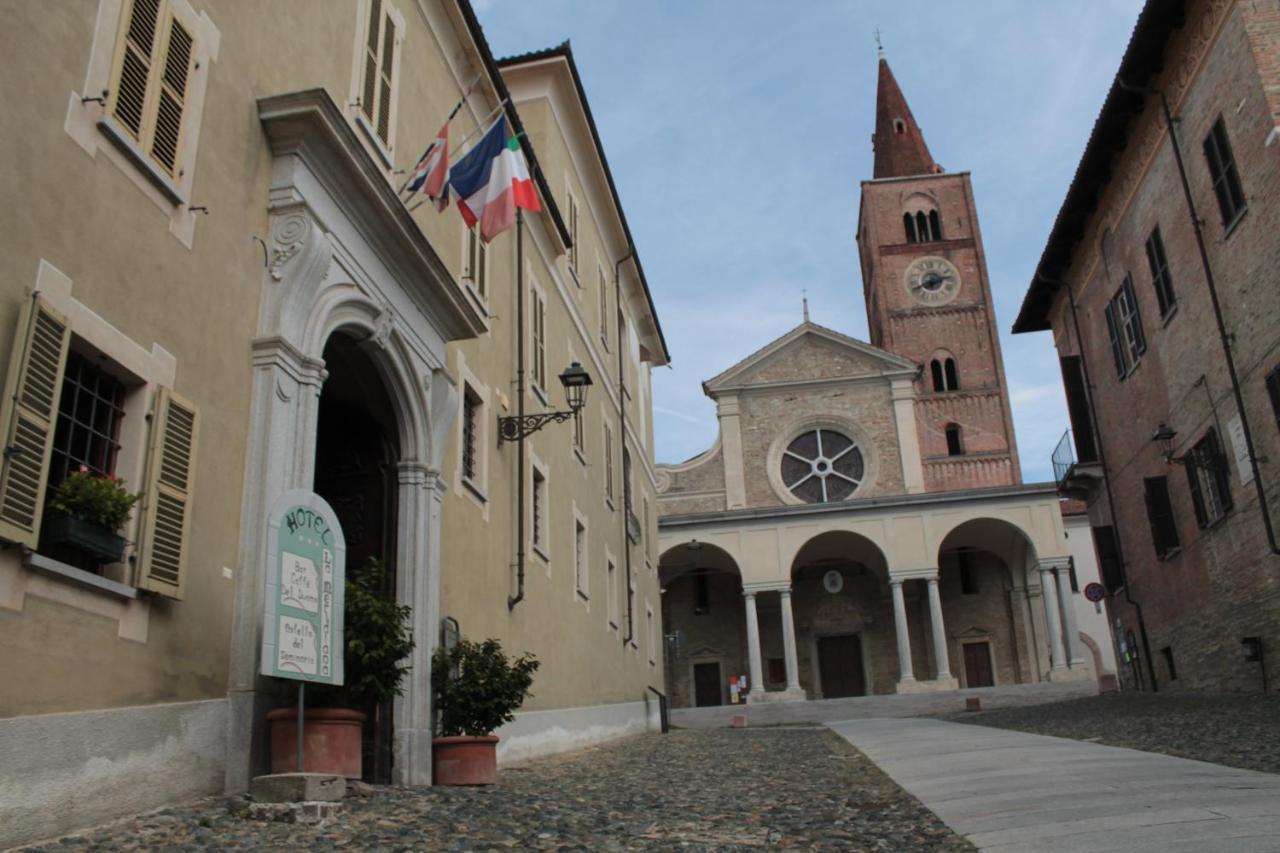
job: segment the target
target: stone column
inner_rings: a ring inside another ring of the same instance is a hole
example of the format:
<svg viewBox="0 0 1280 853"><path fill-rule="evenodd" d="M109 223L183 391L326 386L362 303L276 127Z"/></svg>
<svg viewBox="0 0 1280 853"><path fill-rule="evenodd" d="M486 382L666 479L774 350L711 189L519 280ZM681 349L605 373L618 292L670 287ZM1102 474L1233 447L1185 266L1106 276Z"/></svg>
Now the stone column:
<svg viewBox="0 0 1280 853"><path fill-rule="evenodd" d="M1051 672L1066 669L1066 663L1061 626L1059 605L1052 568L1043 565L1040 569L1042 595L1046 614L1047 638L1051 664Z"/></svg>
<svg viewBox="0 0 1280 853"><path fill-rule="evenodd" d="M756 592L744 592L746 604L747 638L749 662L749 673L750 683L748 692L750 696L757 696L764 693L763 674L758 619L756 605Z"/></svg>
<svg viewBox="0 0 1280 853"><path fill-rule="evenodd" d="M1074 668L1083 665L1084 661L1080 648L1080 642L1073 596L1070 586L1069 564L1060 565L1057 573L1058 589L1066 637L1066 658L1070 667Z"/></svg>
<svg viewBox="0 0 1280 853"><path fill-rule="evenodd" d="M780 590L782 626L787 685L787 692L797 692L801 690L798 674L798 659L790 588Z"/></svg>
<svg viewBox="0 0 1280 853"><path fill-rule="evenodd" d="M930 614L938 680L948 679L952 676L949 667L949 660L938 582L938 577L935 575L927 579Z"/></svg>
<svg viewBox="0 0 1280 853"><path fill-rule="evenodd" d="M900 682L915 682L911 657L911 652L902 579L890 579L893 599L895 625L900 669Z"/></svg>

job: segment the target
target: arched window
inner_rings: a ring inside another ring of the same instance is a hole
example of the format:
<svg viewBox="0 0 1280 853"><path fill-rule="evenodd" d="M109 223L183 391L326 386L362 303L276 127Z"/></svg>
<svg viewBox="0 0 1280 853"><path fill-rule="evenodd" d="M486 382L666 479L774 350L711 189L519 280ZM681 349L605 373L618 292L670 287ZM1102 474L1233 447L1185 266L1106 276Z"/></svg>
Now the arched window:
<svg viewBox="0 0 1280 853"><path fill-rule="evenodd" d="M895 119L893 123L894 128L895 132L900 134L905 133L906 128L905 123L902 119Z"/></svg>
<svg viewBox="0 0 1280 853"><path fill-rule="evenodd" d="M916 230L914 217L909 213L904 213L903 219L907 243L915 243L920 241Z"/></svg>
<svg viewBox="0 0 1280 853"><path fill-rule="evenodd" d="M952 357L945 360L945 380L946 390L959 390L958 373L956 363Z"/></svg>
<svg viewBox="0 0 1280 853"><path fill-rule="evenodd" d="M948 454L953 456L964 455L961 433L961 428L958 424L952 423L947 425L945 432Z"/></svg>
<svg viewBox="0 0 1280 853"><path fill-rule="evenodd" d="M942 239L942 232L939 212L936 209L929 212L930 235L932 240L937 241Z"/></svg>
<svg viewBox="0 0 1280 853"><path fill-rule="evenodd" d="M940 392L946 390L943 365L938 359L933 359L930 364L933 387L934 392Z"/></svg>
<svg viewBox="0 0 1280 853"><path fill-rule="evenodd" d="M920 242L931 242L931 238L929 230L929 224L927 216L923 211L918 211L915 216L916 220L916 229Z"/></svg>

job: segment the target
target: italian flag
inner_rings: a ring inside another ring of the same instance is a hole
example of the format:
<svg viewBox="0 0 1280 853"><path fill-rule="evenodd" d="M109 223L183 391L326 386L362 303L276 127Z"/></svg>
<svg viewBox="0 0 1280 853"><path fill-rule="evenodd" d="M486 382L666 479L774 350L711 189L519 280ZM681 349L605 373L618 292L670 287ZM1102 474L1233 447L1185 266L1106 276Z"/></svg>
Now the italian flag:
<svg viewBox="0 0 1280 853"><path fill-rule="evenodd" d="M476 155L479 162L473 163L471 180L450 180L453 190L458 199L458 207L467 225L472 228L479 222L481 238L486 242L514 225L517 207L538 213L541 208L518 137L508 135L504 116L495 125L466 157L465 161Z"/></svg>

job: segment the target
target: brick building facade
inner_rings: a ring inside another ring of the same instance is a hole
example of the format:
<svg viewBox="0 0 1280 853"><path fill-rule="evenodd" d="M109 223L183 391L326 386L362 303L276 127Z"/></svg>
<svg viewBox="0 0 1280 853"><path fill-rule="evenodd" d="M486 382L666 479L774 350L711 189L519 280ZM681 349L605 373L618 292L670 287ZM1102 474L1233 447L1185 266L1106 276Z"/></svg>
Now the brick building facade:
<svg viewBox="0 0 1280 853"><path fill-rule="evenodd" d="M1032 282L1013 331L1051 330L1061 359L1073 431L1054 456L1061 490L1085 499L1110 595L1109 607L1127 686L1145 689L1188 686L1248 690L1265 688L1265 655L1280 643L1280 565L1274 531L1280 500L1280 293L1276 286L1280 175L1280 3L1188 0L1145 5Z"/></svg>
<svg viewBox="0 0 1280 853"><path fill-rule="evenodd" d="M872 341L861 342L808 320L703 384L716 404L720 435L711 449L683 464L658 466L660 563L669 693L676 707L734 702L742 692L750 702L941 690L1099 676L1113 665L1096 651L1107 623L1076 607L1080 580L1053 484L1022 484L977 215L968 173L947 173L935 163L884 56L880 57L874 178L863 182L857 235Z"/></svg>

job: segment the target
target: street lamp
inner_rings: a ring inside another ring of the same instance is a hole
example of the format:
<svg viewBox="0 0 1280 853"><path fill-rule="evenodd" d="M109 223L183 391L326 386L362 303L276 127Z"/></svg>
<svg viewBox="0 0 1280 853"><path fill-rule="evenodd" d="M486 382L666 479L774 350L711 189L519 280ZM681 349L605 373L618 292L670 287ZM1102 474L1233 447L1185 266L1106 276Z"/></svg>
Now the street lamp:
<svg viewBox="0 0 1280 853"><path fill-rule="evenodd" d="M1173 441L1177 434L1175 430L1166 423L1162 421L1157 425L1156 429L1152 432L1151 440L1159 443L1161 451L1166 463L1170 463L1183 460L1175 460L1173 453Z"/></svg>
<svg viewBox="0 0 1280 853"><path fill-rule="evenodd" d="M572 417L576 417L585 405L587 389L593 382L588 372L578 362L574 362L560 374L559 379L563 387L569 408L565 410L525 415L499 417L499 441L519 441L537 431L550 422L562 422Z"/></svg>

